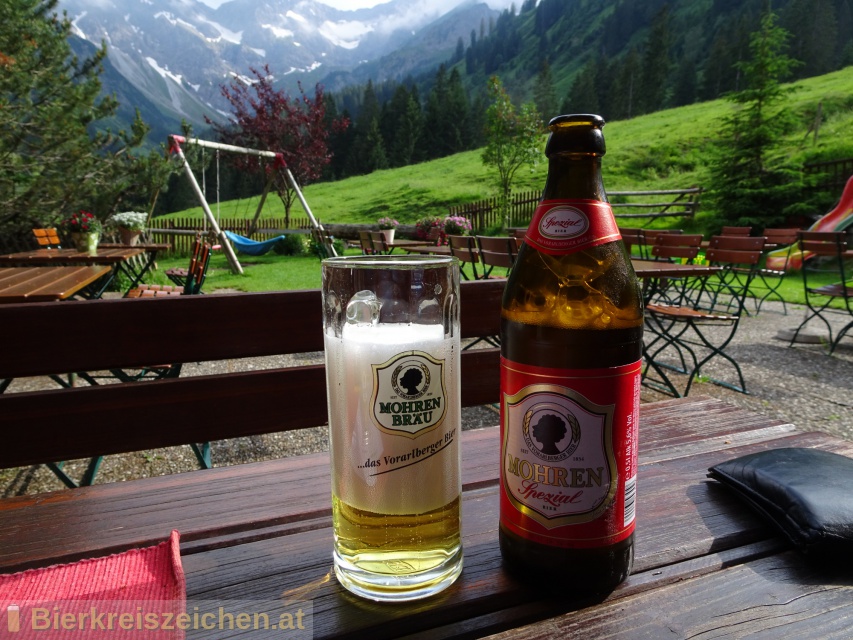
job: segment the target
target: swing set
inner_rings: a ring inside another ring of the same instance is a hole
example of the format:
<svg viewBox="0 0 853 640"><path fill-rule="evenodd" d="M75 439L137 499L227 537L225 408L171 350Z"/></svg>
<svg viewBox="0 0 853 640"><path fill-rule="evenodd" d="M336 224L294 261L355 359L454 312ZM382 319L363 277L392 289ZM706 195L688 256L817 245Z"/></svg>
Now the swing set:
<svg viewBox="0 0 853 640"><path fill-rule="evenodd" d="M205 191L199 184L185 155L181 145L191 145L217 150L217 159L219 151L224 151L272 159L274 170L270 172L250 227L250 236L255 229L267 196L276 176L280 175L295 192L312 225L315 235L319 240L326 255L331 256L337 255L329 236L314 216L282 154L275 152L242 147L177 135L169 135L169 152L177 155L183 164L184 170L201 205L207 222L219 240L233 273L243 275L243 269L234 251L229 235L234 235L222 231L208 204ZM218 208L219 176L217 163L217 206Z"/></svg>

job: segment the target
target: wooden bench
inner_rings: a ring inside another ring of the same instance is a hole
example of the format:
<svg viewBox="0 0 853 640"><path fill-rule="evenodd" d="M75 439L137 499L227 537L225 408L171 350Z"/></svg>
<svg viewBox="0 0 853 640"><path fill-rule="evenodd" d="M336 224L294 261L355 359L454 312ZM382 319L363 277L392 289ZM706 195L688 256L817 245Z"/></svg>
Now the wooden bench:
<svg viewBox="0 0 853 640"><path fill-rule="evenodd" d="M0 468L268 433L325 425L327 420L325 371L324 364L156 381L143 384L123 384L0 395L0 428L6 441L0 451ZM60 305L49 303L1 306L2 352L0 379L149 365L153 362L193 362L323 351L320 291L305 291L89 301ZM504 282L463 282L461 308L461 334L463 339L499 334L500 302ZM466 350L462 356L463 406L474 406L498 401L498 350ZM56 342L43 339L48 327L83 327L90 338L85 348L56 348Z"/></svg>
<svg viewBox="0 0 853 640"><path fill-rule="evenodd" d="M322 426L327 423L325 366L320 364L123 384L0 394L0 427L5 441L0 450L0 469ZM0 379L141 366L155 362L194 362L323 351L320 291L302 291L49 303L13 304L0 306L2 353ZM89 511L88 503L99 504L143 491L139 485L158 487L148 501L159 504L161 487L168 486L170 499L182 506L171 512L179 528L181 519L191 521L210 505L187 509L185 505L206 505L204 474L214 471L242 477L242 466L108 485L97 485L57 493L51 500L71 501L70 512L61 517L67 552L60 549L56 558L84 557L91 524L72 514ZM498 334L503 281L464 282L461 289L461 336L463 340ZM461 356L462 406L475 406L498 402L499 387L498 348L464 350ZM0 520L23 539L53 530L27 514L27 507L41 498L23 496L0 500ZM55 341L44 340L45 331L58 327L84 328L90 339L85 349L57 348ZM117 535L114 549L131 547L149 541L155 526L149 525ZM0 569L18 564L5 553L16 554L0 541Z"/></svg>

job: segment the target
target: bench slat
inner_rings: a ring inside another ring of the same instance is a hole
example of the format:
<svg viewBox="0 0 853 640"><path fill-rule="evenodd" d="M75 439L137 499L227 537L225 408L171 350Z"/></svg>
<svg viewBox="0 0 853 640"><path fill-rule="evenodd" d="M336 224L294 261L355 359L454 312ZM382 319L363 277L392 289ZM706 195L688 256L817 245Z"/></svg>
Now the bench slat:
<svg viewBox="0 0 853 640"><path fill-rule="evenodd" d="M0 468L134 451L327 425L325 365L308 366L218 375L170 379L148 382L0 395L0 430L4 435L4 445L0 450ZM499 395L499 349L476 349L463 352L461 358L462 406L474 406L497 402Z"/></svg>
<svg viewBox="0 0 853 640"><path fill-rule="evenodd" d="M142 366L166 363L179 363L323 351L321 294L319 290L168 297L160 299L129 299L0 305L0 323L4 337L0 362L0 379ZM461 287L460 321L462 338L496 335L500 330L500 305L504 281L465 281ZM63 336L83 332L85 340L70 340Z"/></svg>

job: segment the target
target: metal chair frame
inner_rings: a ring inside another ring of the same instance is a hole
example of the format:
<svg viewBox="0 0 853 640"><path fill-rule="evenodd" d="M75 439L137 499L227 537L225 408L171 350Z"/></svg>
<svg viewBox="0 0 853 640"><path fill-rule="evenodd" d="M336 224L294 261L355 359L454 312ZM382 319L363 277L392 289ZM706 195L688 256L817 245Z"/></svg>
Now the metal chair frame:
<svg viewBox="0 0 853 640"><path fill-rule="evenodd" d="M804 262L802 273L807 309L805 318L793 334L789 346L793 346L801 330L812 320L818 318L828 330L829 339L828 343L830 355L834 352L840 341L853 327L853 319L838 331L834 338L832 326L827 317L828 313L853 316L853 286L850 282L850 273L845 261L851 258L844 255L848 250L849 243L846 232L798 231L798 248L806 255L811 254L810 262L819 262L830 267L822 271L837 274L839 281L831 284L818 285L813 282L817 271ZM839 300L843 302L843 308L835 308L830 305Z"/></svg>
<svg viewBox="0 0 853 640"><path fill-rule="evenodd" d="M788 250L785 256L784 266L780 270L775 269L759 268L756 279L753 283L753 290L767 290L763 295L754 297L754 303L755 313L759 313L764 302L774 297L782 303L783 314L787 315L787 305L785 300L779 292L782 283L787 272L788 263L793 252L797 245L799 228L765 228L761 234L766 239L766 249L764 253L765 258L770 248L777 248L787 246Z"/></svg>
<svg viewBox="0 0 853 640"><path fill-rule="evenodd" d="M692 285L684 288L685 296L681 304L650 303L646 307L646 366L642 375L642 384L675 397L688 396L692 383L701 373L703 367L715 358L721 358L733 366L738 382L734 384L714 378L706 378L712 383L747 394L745 379L738 363L726 350L735 336L741 318L745 312L745 299L757 271L764 242L764 237L715 236L710 241L706 256L711 264L721 268L718 272L694 281ZM687 374L688 379L683 392L679 392L674 383L666 373L666 369ZM679 360L679 365L672 365L660 359L664 352L673 347ZM706 328L725 327L721 335L712 335ZM684 366L689 361L692 366Z"/></svg>

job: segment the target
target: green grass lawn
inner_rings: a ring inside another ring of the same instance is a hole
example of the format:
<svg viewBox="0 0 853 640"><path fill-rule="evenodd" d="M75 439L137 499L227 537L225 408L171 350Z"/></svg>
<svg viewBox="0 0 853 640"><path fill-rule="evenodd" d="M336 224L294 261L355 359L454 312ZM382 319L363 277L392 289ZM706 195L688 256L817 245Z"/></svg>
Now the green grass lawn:
<svg viewBox="0 0 853 640"><path fill-rule="evenodd" d="M428 215L445 216L449 206L496 196L494 181L481 161L481 150L474 150L416 165L306 186L303 191L314 214L322 223L349 223L374 224L379 217L390 215L407 224ZM605 128L608 151L602 165L608 191L673 189L708 184L706 159L722 118L731 113L734 105L724 100L716 100L610 123ZM785 107L798 115L798 126L788 134L786 154L797 160L853 157L853 66L836 72L796 83ZM314 256L290 257L270 253L262 257L238 256L245 272L242 276L232 274L223 253L215 253L204 290L228 289L250 291L308 289L320 287L320 260ZM520 172L513 187L516 192L542 189L548 165L544 157L537 167ZM253 217L257 202L256 198L220 203L221 217ZM663 219L651 226L678 226L689 232L704 232L709 212L701 209L695 220ZM801 274L789 274L782 286L783 296L791 302L803 302ZM187 257L164 257L158 260L160 271L151 278L167 285L162 269L187 265ZM268 197L262 217L283 217L283 207L277 197ZM810 134L819 103L823 114L819 137ZM172 214L170 216L203 218L200 207ZM643 221L622 221L623 226L649 226ZM303 218L304 214L298 203L291 214Z"/></svg>
<svg viewBox="0 0 853 640"><path fill-rule="evenodd" d="M321 261L315 256L282 256L271 252L261 257L237 255L244 270L244 275L232 274L226 257L220 250L213 254L204 288L204 292L211 293L220 290L230 290L250 292L311 289L318 289L321 285ZM778 291L787 302L805 304L802 276L798 271L786 275ZM183 258L158 259L158 270L152 272L148 279L149 283L171 284L164 274L165 269L176 267L185 267L188 260ZM347 249L344 255L359 255L360 251L356 249ZM753 285L755 295L762 296L766 292ZM493 275L505 275L505 271L496 268ZM826 284L833 280L829 275L825 277ZM470 275L470 266L463 268Z"/></svg>
<svg viewBox="0 0 853 640"><path fill-rule="evenodd" d="M212 255L204 288L204 292L211 293L220 290L232 290L250 292L309 289L318 289L321 285L321 261L315 256L283 256L270 252L263 256L237 256L244 270L244 275L233 274L224 252L218 251ZM189 259L181 257L157 259L158 270L152 271L147 280L149 284L172 284L164 274L165 270L175 267L186 267ZM361 255L360 249L346 249L344 255ZM494 268L493 275L506 276L506 269ZM470 266L463 266L463 271L470 276L471 270Z"/></svg>
<svg viewBox="0 0 853 640"><path fill-rule="evenodd" d="M377 171L367 175L304 186L303 191L314 215L323 223L374 224L379 217L390 215L404 223L412 223L427 215L445 216L449 206L468 203L497 196L496 181L481 161L480 149L406 167ZM726 100L714 100L606 124L607 154L603 161L604 185L610 191L674 189L708 185L708 168L706 162L723 117L731 114L734 106ZM852 66L833 73L796 82L785 108L797 114L797 125L788 135L784 153L797 161L853 157L853 70ZM547 161L543 155L537 167L520 170L512 187L517 192L542 190L547 172ZM257 204L257 198L221 202L220 216L230 218L253 217ZM263 209L262 217L283 217L283 206L277 197L269 197ZM819 135L816 140L809 132L820 103L823 116ZM165 216L203 218L202 210L197 207ZM691 228L702 229L704 213L700 212L695 221L683 221ZM293 216L306 217L297 203L291 212ZM671 226L679 220L663 219L660 226Z"/></svg>

